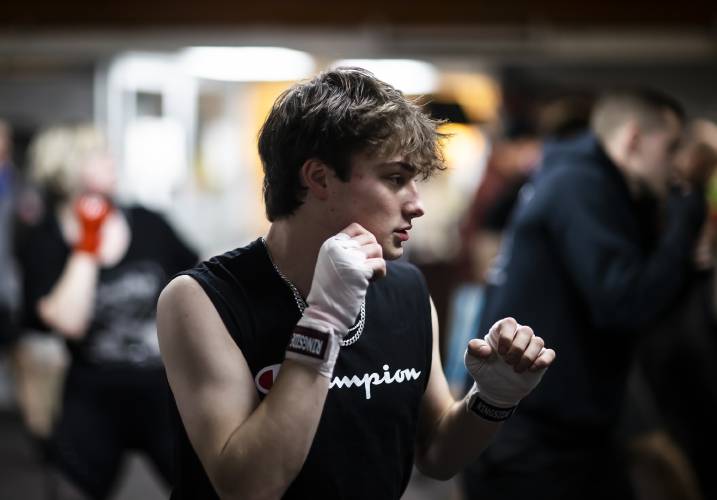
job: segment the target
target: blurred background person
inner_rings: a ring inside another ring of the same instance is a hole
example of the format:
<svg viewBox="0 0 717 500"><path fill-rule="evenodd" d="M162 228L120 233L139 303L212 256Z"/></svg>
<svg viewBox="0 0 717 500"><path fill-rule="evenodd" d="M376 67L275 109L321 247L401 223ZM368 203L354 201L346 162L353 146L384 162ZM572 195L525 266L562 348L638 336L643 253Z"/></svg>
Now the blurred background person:
<svg viewBox="0 0 717 500"><path fill-rule="evenodd" d="M480 283L485 283L488 270L499 249L503 230L507 225L521 189L538 168L542 158L543 142L567 139L585 131L589 125L589 115L593 98L578 93L564 94L534 105L535 111L525 110L522 115L506 118L507 124L505 132L492 141L490 154L484 175L469 207L461 222L462 257L465 261L464 278Z"/></svg>
<svg viewBox="0 0 717 500"><path fill-rule="evenodd" d="M10 125L0 119L0 347L13 341L17 337L16 312L18 304L17 276L12 253L14 217L15 179L15 169L12 159L12 141Z"/></svg>
<svg viewBox="0 0 717 500"><path fill-rule="evenodd" d="M30 146L30 177L41 188L46 200L47 210L43 220L27 230L17 254L23 274L24 324L26 328L53 331L64 338L71 355L71 363L65 381L61 412L53 430L49 447L51 459L65 478L85 496L94 499L106 498L112 490L126 450L138 450L147 455L165 482L170 483L171 442L166 382L157 344L155 325L155 306L160 290L175 273L197 262L197 255L182 242L161 216L142 207L118 205L114 198L116 183L115 166L101 133L91 125L54 126L40 133Z"/></svg>
<svg viewBox="0 0 717 500"><path fill-rule="evenodd" d="M43 209L38 193L25 182L21 171L15 167L12 129L9 123L0 121L0 354L7 354L8 368L13 377L12 387L23 417L25 427L31 437L39 444L49 433L50 419L54 409L57 379L64 365L55 342L22 332L19 324L21 304L18 267L14 252L24 236L24 229L38 221Z"/></svg>
<svg viewBox="0 0 717 500"><path fill-rule="evenodd" d="M457 259L458 272L462 279L462 284L453 292L446 336L449 340L444 367L450 385L456 395L465 391L466 381L463 372L463 345L476 334L484 302L484 293L488 272L499 250L504 231L508 224L522 187L535 173L541 162L543 143L552 141L566 139L585 132L589 125L589 114L593 99L583 94L562 92L558 97L554 97L530 107L505 112L506 128L491 143L491 150L483 177L460 224L461 240L461 251Z"/></svg>
<svg viewBox="0 0 717 500"><path fill-rule="evenodd" d="M640 457L643 469L638 486L653 498L692 498L691 490L707 499L717 498L717 486L712 467L713 444L717 439L714 423L717 418L717 369L713 360L717 354L717 316L715 312L715 244L717 204L714 173L717 168L717 126L711 121L700 119L691 123L675 159L675 166L680 179L708 192L710 215L703 225L693 254L694 268L688 284L668 311L654 326L639 346L637 367L632 382L639 387L631 390L633 405L641 405L637 418L643 420L641 429L631 437L631 455Z"/></svg>
<svg viewBox="0 0 717 500"><path fill-rule="evenodd" d="M530 324L562 353L546 385L525 401L481 460L465 474L468 498L511 498L526 494L536 498L632 498L633 492L614 436L637 340L645 330L676 298L688 278L695 241L704 217L704 196L698 187L669 189L672 160L681 136L684 118L681 106L670 97L654 91L636 89L610 93L601 98L592 111L591 132L567 141L558 141L545 146L539 173L522 190L499 255L489 274L486 304L479 331L483 331L498 315L512 314L518 321ZM667 202L665 224L658 233L658 200ZM606 352L595 347L607 339L614 339L614 348Z"/></svg>

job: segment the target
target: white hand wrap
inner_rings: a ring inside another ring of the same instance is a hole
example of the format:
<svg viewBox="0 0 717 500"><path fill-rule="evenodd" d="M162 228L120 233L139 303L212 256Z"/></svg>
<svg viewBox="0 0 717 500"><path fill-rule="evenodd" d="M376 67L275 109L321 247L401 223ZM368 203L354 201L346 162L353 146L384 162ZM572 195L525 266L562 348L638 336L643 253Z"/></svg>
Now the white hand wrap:
<svg viewBox="0 0 717 500"><path fill-rule="evenodd" d="M535 371L527 370L521 373L515 372L514 367L508 364L498 353L498 333L492 328L484 339L494 351L489 358L483 359L473 355L466 350L464 357L465 366L475 382L467 396L467 409L488 420L495 421L503 421L511 416L520 400L531 392L541 379L546 369Z"/></svg>
<svg viewBox="0 0 717 500"><path fill-rule="evenodd" d="M359 244L344 233L340 233L325 241L320 248L309 294L307 298L308 305L298 323L287 347L286 358L316 367L321 374L330 378L332 374L340 346L340 341L347 333L356 320L373 272L366 264L366 255L358 249Z"/></svg>

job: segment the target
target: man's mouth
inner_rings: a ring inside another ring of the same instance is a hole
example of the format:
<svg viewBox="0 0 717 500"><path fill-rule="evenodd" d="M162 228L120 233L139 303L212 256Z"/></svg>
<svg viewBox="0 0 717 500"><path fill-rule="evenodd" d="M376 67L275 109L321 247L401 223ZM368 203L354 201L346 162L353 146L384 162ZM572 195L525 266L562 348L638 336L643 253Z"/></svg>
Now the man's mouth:
<svg viewBox="0 0 717 500"><path fill-rule="evenodd" d="M407 226L395 230L394 233L401 241L406 241L410 238L408 232L411 228L411 226Z"/></svg>

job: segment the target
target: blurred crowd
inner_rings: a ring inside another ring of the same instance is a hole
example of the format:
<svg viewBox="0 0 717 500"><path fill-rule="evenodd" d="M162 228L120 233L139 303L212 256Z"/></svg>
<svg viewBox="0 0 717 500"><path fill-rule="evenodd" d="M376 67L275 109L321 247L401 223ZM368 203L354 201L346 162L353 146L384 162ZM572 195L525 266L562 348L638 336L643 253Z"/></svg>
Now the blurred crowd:
<svg viewBox="0 0 717 500"><path fill-rule="evenodd" d="M658 136L650 114L629 96L617 103L580 94L547 99L528 110L506 112L500 124L483 126L489 146L485 169L459 221L460 248L449 262L450 272L437 277L427 262L422 264L442 314L442 343L446 374L457 395L464 392L463 350L467 339L483 335L494 317L505 312L530 325L558 351L558 361L538 390L546 394L526 402L478 464L463 473L464 498L513 498L514 487L537 488L515 481L552 468L587 489L611 485L613 498L666 499L717 499L717 482L710 470L711 447L717 436L712 424L717 413L717 282L713 273L717 256L717 126L713 121L685 116L678 105L664 107L674 114L671 135ZM122 204L117 197L117 168L100 129L90 124L58 125L39 131L28 148L26 165L14 164L12 124L0 121L0 353L10 364L17 406L40 460L53 474L52 492L60 498L109 498L114 491L123 457L130 450L146 454L163 483L172 484L172 451L168 394L155 332L155 304L160 291L174 274L195 264L198 257L161 214L140 206ZM576 168L584 161L618 167L609 176L615 198L600 198L604 177L562 185L553 180L557 168ZM548 330L566 327L547 310L570 310L580 331L568 329L553 338ZM689 248L688 266L663 270L659 255L673 255ZM581 360L582 350L594 347L587 334L600 335L607 346L597 360ZM599 431L580 410L594 401L606 406L590 415L610 414ZM503 294L501 285L522 280L531 283L523 296ZM562 285L535 281L542 273L561 274ZM634 305L633 315L623 324L617 320L626 304ZM531 215L540 201L547 207L540 215ZM570 390L590 392L588 403ZM580 284L589 271L594 284ZM589 214L584 223L577 217L584 208ZM616 305L611 308L593 306L598 302ZM590 362L600 367L585 374ZM597 300L598 292L612 297ZM626 211L615 216L618 205ZM587 390L578 384L585 377Z"/></svg>

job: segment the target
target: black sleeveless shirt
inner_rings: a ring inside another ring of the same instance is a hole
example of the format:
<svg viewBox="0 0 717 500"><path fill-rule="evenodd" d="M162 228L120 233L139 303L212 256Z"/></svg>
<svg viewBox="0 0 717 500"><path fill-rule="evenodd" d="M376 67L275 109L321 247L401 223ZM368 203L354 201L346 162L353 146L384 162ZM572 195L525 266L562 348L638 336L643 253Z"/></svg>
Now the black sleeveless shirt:
<svg viewBox="0 0 717 500"><path fill-rule="evenodd" d="M365 329L355 344L341 348L318 429L307 458L299 474L284 495L284 499L399 499L406 487L412 471L419 406L430 375L432 348L431 315L428 291L421 273L412 265L405 263L388 263L387 277L371 283L367 292ZM233 339L241 350L255 378L255 386L261 399L269 391L283 360L289 337L300 316L293 294L274 268L262 242L257 240L247 246L213 258L184 273L197 280L214 305ZM218 498L179 420L175 409L178 425L176 484L171 496L173 500Z"/></svg>

